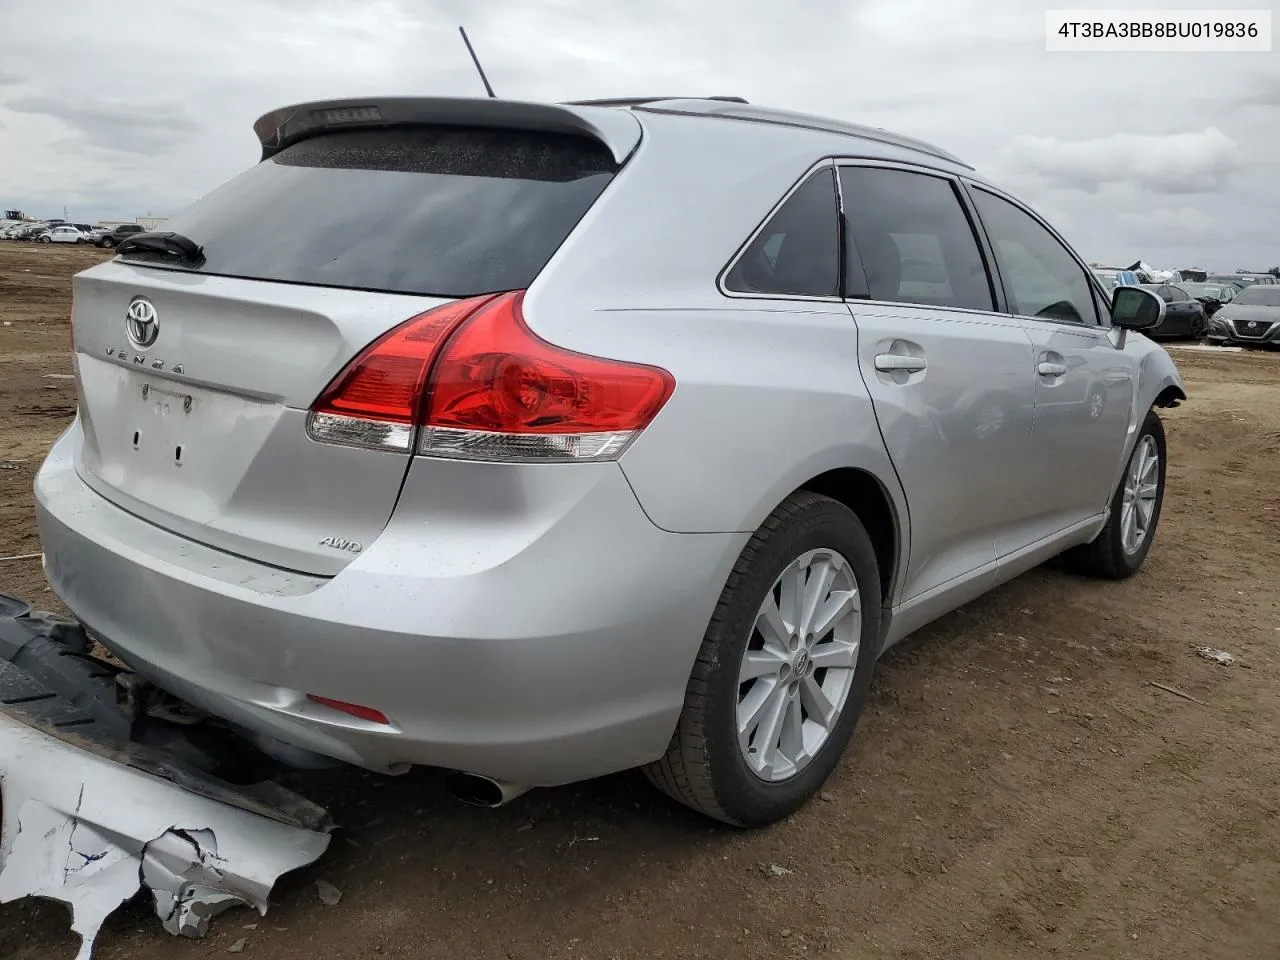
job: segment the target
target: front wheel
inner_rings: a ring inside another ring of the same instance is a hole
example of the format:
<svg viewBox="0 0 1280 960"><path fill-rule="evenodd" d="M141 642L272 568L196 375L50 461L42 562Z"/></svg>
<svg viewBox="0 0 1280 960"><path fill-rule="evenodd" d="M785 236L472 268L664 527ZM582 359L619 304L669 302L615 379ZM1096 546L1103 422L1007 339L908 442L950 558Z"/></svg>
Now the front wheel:
<svg viewBox="0 0 1280 960"><path fill-rule="evenodd" d="M748 542L726 584L701 645L688 686L683 711L665 756L644 770L650 781L675 799L711 817L736 826L763 826L793 813L821 788L844 752L865 701L880 640L880 577L873 545L857 515L836 500L803 491L783 501Z"/></svg>
<svg viewBox="0 0 1280 960"><path fill-rule="evenodd" d="M1109 518L1102 531L1092 543L1075 548L1066 555L1071 565L1081 573L1104 579L1121 580L1133 575L1143 564L1151 548L1161 512L1165 487L1166 467L1166 440L1162 422L1155 411L1151 409L1143 422L1120 484L1112 498Z"/></svg>
<svg viewBox="0 0 1280 960"><path fill-rule="evenodd" d="M46 236L39 238L39 242L46 243L51 243L52 239Z"/></svg>

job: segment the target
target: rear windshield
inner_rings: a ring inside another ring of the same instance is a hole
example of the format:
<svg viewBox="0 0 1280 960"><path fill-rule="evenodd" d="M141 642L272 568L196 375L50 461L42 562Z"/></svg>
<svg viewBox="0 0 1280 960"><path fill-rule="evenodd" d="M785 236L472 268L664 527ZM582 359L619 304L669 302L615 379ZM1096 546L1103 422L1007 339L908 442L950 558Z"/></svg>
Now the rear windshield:
<svg viewBox="0 0 1280 960"><path fill-rule="evenodd" d="M1243 306L1254 305L1280 307L1280 286L1274 285L1254 284L1242 291L1234 300L1234 304Z"/></svg>
<svg viewBox="0 0 1280 960"><path fill-rule="evenodd" d="M514 131L419 127L331 133L295 144L214 191L163 226L204 246L205 261L192 269L202 273L275 281L438 296L461 297L528 287L610 181L617 168L608 149L595 141L575 136ZM127 253L127 259L154 263L164 256L143 251Z"/></svg>

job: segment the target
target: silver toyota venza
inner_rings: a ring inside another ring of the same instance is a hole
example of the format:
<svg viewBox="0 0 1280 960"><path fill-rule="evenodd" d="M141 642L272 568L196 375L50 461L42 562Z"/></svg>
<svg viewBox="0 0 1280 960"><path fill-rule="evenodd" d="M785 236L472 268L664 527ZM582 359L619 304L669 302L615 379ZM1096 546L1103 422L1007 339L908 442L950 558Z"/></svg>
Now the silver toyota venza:
<svg viewBox="0 0 1280 960"><path fill-rule="evenodd" d="M46 569L52 588L111 652L156 686L249 733L278 756L334 759L389 773L424 764L453 771L493 799L636 767L674 798L732 825L763 825L795 811L830 775L852 735L879 654L926 623L1057 554L1092 576L1125 578L1145 561L1160 517L1167 449L1157 410L1186 398L1170 357L1137 331L1159 323L1164 305L1146 290L1120 288L1112 301L1074 251L1034 212L937 147L884 131L717 98L542 104L487 99L394 98L292 105L257 122L262 162L74 279L73 333L79 416L52 449L35 482Z"/></svg>

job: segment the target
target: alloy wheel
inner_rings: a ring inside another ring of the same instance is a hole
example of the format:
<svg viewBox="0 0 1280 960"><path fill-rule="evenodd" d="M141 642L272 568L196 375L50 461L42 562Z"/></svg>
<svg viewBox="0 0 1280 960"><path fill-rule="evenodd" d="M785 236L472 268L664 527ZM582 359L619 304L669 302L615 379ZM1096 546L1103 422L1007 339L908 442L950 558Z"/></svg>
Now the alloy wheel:
<svg viewBox="0 0 1280 960"><path fill-rule="evenodd" d="M1121 511L1121 542L1125 553L1131 556L1138 552L1150 532L1159 490L1160 474L1160 457L1155 438L1147 434L1141 437L1130 461L1124 484Z"/></svg>
<svg viewBox="0 0 1280 960"><path fill-rule="evenodd" d="M758 611L740 666L736 726L740 750L751 771L763 781L778 782L793 778L815 758L836 727L853 686L862 629L860 598L852 566L839 552L831 549L810 550L787 565L766 595Z"/></svg>

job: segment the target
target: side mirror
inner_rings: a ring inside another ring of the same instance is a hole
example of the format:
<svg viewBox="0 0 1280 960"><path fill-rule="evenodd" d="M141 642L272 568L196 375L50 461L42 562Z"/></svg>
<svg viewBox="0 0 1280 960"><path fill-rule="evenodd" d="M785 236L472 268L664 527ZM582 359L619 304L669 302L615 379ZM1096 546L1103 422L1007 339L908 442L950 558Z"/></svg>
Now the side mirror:
<svg viewBox="0 0 1280 960"><path fill-rule="evenodd" d="M1166 310L1164 301L1152 291L1137 286L1123 286L1116 289L1112 298L1111 320L1112 326L1122 329L1140 331L1149 330L1159 325L1165 316Z"/></svg>

